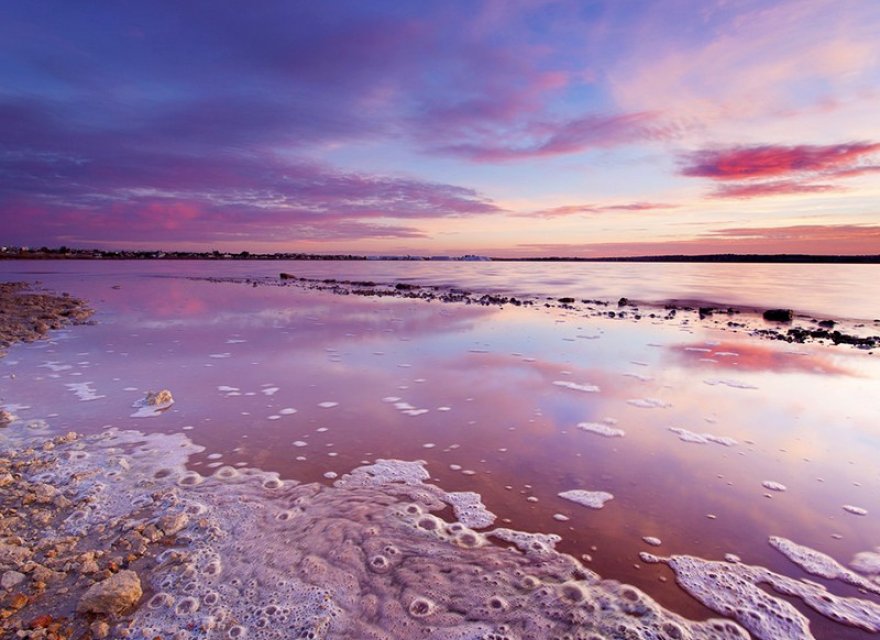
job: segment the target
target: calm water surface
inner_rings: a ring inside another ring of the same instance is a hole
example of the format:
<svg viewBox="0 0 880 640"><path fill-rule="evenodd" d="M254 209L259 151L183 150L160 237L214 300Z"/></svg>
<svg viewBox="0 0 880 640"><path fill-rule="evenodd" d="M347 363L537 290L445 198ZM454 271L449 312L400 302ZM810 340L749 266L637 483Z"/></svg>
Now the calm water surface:
<svg viewBox="0 0 880 640"><path fill-rule="evenodd" d="M679 553L720 560L727 552L795 578L807 575L766 543L770 535L783 536L827 553L843 563L880 545L880 374L876 356L850 349L772 343L706 328L586 318L561 310L468 306L188 280L176 275L269 275L283 270L310 277L363 278L443 283L483 290L649 299L698 298L746 304L786 305L836 316L873 318L880 294L874 266L580 265L384 263L6 263L0 263L2 279L39 279L48 287L88 298L97 310L97 325L56 333L50 342L14 347L0 365L0 402L30 406L17 411L23 418L44 418L60 431L96 432L109 426L186 434L207 450L191 462L204 470L219 464L258 466L299 480L329 483L325 472L343 473L374 458L424 459L437 482L447 490L474 490L509 527L561 534L561 550L583 557L601 575L637 585L665 605L690 617L709 617L709 612L678 588L665 565L640 565L638 552ZM132 402L159 388L170 388L177 402L159 418L132 418ZM569 489L602 490L615 496L601 511L584 508L556 496ZM838 626L805 609L817 638L866 638L870 635ZM670 428L734 439L735 445L685 443ZM579 423L600 423L626 432L622 437L607 437L577 428ZM824 580L835 594L859 595L855 589ZM865 517L847 513L843 504L867 509ZM660 548L647 547L642 536L661 538ZM786 491L767 490L763 481L781 482Z"/></svg>

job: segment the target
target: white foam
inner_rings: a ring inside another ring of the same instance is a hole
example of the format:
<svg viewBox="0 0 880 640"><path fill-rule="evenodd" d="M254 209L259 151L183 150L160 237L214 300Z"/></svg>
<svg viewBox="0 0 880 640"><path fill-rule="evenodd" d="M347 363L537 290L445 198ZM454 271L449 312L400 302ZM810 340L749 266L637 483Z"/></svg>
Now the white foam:
<svg viewBox="0 0 880 640"><path fill-rule="evenodd" d="M828 555L816 550L796 543L787 538L773 536L768 539L770 544L793 562L809 573L827 579L838 580L864 590L880 595L880 585L864 577L845 567Z"/></svg>
<svg viewBox="0 0 880 640"><path fill-rule="evenodd" d="M840 597L830 593L825 587L815 582L790 578L771 571L763 567L706 560L690 556L675 556L664 558L643 554L642 559L647 562L665 562L675 572L677 582L689 593L712 610L735 619L761 640L815 640L809 629L809 620L790 603L760 587L767 584L776 593L799 598L809 607L835 622L874 632L880 631L880 605L864 599Z"/></svg>
<svg viewBox="0 0 880 640"><path fill-rule="evenodd" d="M753 390L758 389L758 387L745 382L729 379L709 379L704 381L704 383L711 386L722 385L734 388L748 390Z"/></svg>
<svg viewBox="0 0 880 640"><path fill-rule="evenodd" d="M584 506L594 509L599 509L603 508L606 502L614 498L613 494L602 491L571 490L558 493L558 496L575 503Z"/></svg>
<svg viewBox="0 0 880 640"><path fill-rule="evenodd" d="M653 377L634 372L626 372L621 375L626 377L630 377L643 382L648 382L653 380Z"/></svg>
<svg viewBox="0 0 880 640"><path fill-rule="evenodd" d="M762 486L766 489L779 492L783 492L787 491L787 487L781 483L774 481L766 480L762 482Z"/></svg>
<svg viewBox="0 0 880 640"><path fill-rule="evenodd" d="M875 576L880 575L880 547L876 547L876 551L866 551L857 553L849 565L854 569L862 573Z"/></svg>
<svg viewBox="0 0 880 640"><path fill-rule="evenodd" d="M443 501L452 506L456 516L461 523L470 528L484 528L492 525L496 519L496 515L487 509L483 503L479 494L474 492L467 491L463 492L448 492L442 497Z"/></svg>
<svg viewBox="0 0 880 640"><path fill-rule="evenodd" d="M593 433L607 437L621 437L625 435L625 431L621 429L611 427L605 424L586 422L577 423L577 428L584 431Z"/></svg>
<svg viewBox="0 0 880 640"><path fill-rule="evenodd" d="M65 386L75 394L80 401L91 401L107 397L104 395L98 394L96 390L93 386L95 382L87 381L89 382L75 383L66 383Z"/></svg>
<svg viewBox="0 0 880 640"><path fill-rule="evenodd" d="M848 512L855 515L864 516L868 514L867 510L861 507L852 505L843 505L843 509Z"/></svg>
<svg viewBox="0 0 880 640"><path fill-rule="evenodd" d="M724 436L719 436L707 433L697 433L681 428L669 427L669 431L678 434L680 440L691 443L703 444L714 443L729 447L739 444L735 439Z"/></svg>
<svg viewBox="0 0 880 640"><path fill-rule="evenodd" d="M654 546L661 546L662 542L659 538L651 536L644 536L642 539L645 543Z"/></svg>
<svg viewBox="0 0 880 640"><path fill-rule="evenodd" d="M318 406L322 408L333 408L339 405L339 403L338 402L330 401L326 401L318 403Z"/></svg>
<svg viewBox="0 0 880 640"><path fill-rule="evenodd" d="M271 386L261 388L260 392L267 396L272 396L280 390L280 387Z"/></svg>
<svg viewBox="0 0 880 640"><path fill-rule="evenodd" d="M279 413L282 415L292 415L298 412L297 411L296 409L291 407L287 407L280 410Z"/></svg>
<svg viewBox="0 0 880 640"><path fill-rule="evenodd" d="M232 354L228 352L225 352L221 353L209 354L209 357L217 359L225 359L231 357Z"/></svg>
<svg viewBox="0 0 880 640"><path fill-rule="evenodd" d="M590 384L580 384L568 381L558 381L553 381L554 385L573 390L592 393L598 392L601 390L598 386Z"/></svg>
<svg viewBox="0 0 880 640"><path fill-rule="evenodd" d="M649 409L656 408L668 408L672 406L671 404L658 399L648 398L636 398L634 399L628 399L627 403L636 407Z"/></svg>

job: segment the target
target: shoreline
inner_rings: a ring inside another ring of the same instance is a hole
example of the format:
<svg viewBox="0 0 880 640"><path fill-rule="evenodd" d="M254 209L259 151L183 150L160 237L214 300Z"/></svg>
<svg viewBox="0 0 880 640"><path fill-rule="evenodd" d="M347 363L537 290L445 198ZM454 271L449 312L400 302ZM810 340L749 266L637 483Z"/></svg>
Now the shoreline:
<svg viewBox="0 0 880 640"><path fill-rule="evenodd" d="M235 283L253 286L291 286L343 295L356 295L368 297L392 297L458 304L477 304L487 306L509 306L540 308L556 308L581 314L587 317L602 317L628 321L675 322L682 325L697 324L735 333L745 333L751 337L795 344L814 343L833 346L846 345L874 356L873 350L880 347L880 320L851 320L836 318L823 318L789 309L769 309L745 305L731 305L701 300L669 300L661 302L650 302L621 298L616 301L596 299L577 299L573 297L531 296L510 296L501 294L472 292L461 288L394 281L389 283L371 281L300 277L283 272L276 277L207 277L182 276L189 280Z"/></svg>

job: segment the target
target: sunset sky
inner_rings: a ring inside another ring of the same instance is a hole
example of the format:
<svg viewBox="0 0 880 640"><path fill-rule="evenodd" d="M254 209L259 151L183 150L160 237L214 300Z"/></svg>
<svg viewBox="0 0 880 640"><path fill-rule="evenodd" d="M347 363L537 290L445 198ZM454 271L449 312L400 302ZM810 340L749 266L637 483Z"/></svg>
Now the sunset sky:
<svg viewBox="0 0 880 640"><path fill-rule="evenodd" d="M683 253L880 253L880 2L873 0L513 0L421 1L81 2L28 0L0 5L0 245L135 249L445 254L613 256Z"/></svg>

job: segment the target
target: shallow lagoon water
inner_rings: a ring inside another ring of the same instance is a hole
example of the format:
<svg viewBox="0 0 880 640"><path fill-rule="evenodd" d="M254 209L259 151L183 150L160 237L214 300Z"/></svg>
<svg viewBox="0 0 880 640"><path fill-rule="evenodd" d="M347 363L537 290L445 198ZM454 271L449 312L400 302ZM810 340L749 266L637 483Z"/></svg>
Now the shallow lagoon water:
<svg viewBox="0 0 880 640"><path fill-rule="evenodd" d="M559 549L581 558L602 576L634 584L672 610L697 618L711 614L677 586L667 566L642 563L638 553L687 554L720 561L727 553L792 577L808 576L767 542L775 535L824 552L843 563L880 544L880 404L880 371L875 356L849 348L783 344L696 326L588 318L560 309L504 308L344 296L306 290L187 280L171 275L221 275L227 264L166 263L3 263L4 279L40 279L46 286L88 298L98 310L97 325L56 333L50 342L14 347L0 365L1 400L31 407L15 410L22 418L47 420L58 431L98 432L107 426L186 434L206 450L190 459L204 473L221 464L254 466L305 482L333 483L325 474L344 474L365 461L381 458L425 459L430 475L447 491L477 491L503 527L560 534ZM136 419L132 405L148 391L169 388L177 401L159 416ZM869 637L864 633L829 622L804 608L817 638ZM603 491L615 496L597 510L558 497L570 490ZM624 431L615 438L577 427L581 422ZM824 581L835 594L859 595L852 587ZM228 267L236 276L248 273L249 262ZM844 510L845 505L866 510L866 516ZM644 536L662 540L658 547L645 543ZM782 484L786 491L769 490L766 483ZM344 264L333 264L333 274L344 274Z"/></svg>

